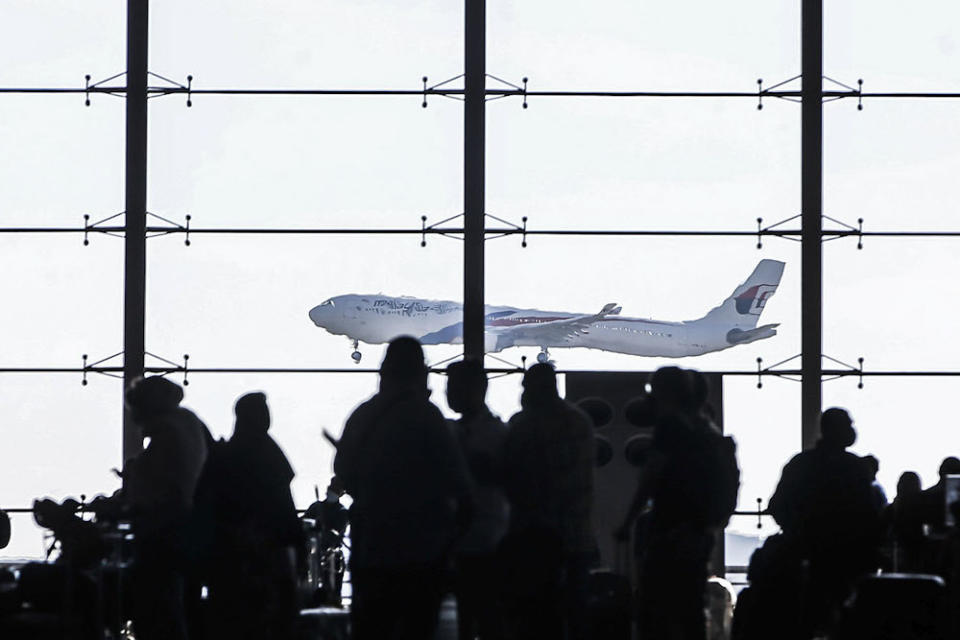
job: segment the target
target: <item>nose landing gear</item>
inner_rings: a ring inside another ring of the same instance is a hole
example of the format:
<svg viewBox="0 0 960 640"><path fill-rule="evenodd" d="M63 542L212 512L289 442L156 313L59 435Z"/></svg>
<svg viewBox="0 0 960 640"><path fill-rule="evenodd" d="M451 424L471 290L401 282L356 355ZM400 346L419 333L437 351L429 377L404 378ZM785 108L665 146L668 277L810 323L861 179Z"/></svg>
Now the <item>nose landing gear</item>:
<svg viewBox="0 0 960 640"><path fill-rule="evenodd" d="M362 354L359 350L359 340L353 340L353 347L354 351L352 352L351 357L355 364L359 364L362 358Z"/></svg>
<svg viewBox="0 0 960 640"><path fill-rule="evenodd" d="M540 353L538 353L537 358L538 363L545 364L552 363L548 349L546 347L542 347Z"/></svg>

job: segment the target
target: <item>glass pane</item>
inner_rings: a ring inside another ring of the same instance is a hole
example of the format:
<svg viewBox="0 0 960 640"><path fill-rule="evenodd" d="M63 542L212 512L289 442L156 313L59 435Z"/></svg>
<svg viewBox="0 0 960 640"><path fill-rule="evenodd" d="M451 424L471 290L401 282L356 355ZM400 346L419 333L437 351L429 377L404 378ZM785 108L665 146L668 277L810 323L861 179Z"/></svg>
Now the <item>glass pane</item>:
<svg viewBox="0 0 960 640"><path fill-rule="evenodd" d="M339 237L197 237L189 248L169 237L151 241L148 275L148 350L173 360L189 352L192 366L351 367L351 345L347 338L329 333L312 322L307 313L326 299L345 294L402 295L443 300L459 300L462 283L459 242L440 237L429 239L427 247L420 247L419 238ZM378 366L378 357L364 358L363 365Z"/></svg>
<svg viewBox="0 0 960 640"><path fill-rule="evenodd" d="M606 0L600 3L570 3L557 10L557 5L542 0L538 2L489 4L488 9L489 72L515 82L524 75L530 77L530 88L558 90L592 88L626 90L684 89L689 90L753 90L756 77L770 76L775 82L799 73L799 3L774 3L751 0L733 5L707 2L687 3L638 3L627 0Z"/></svg>
<svg viewBox="0 0 960 640"><path fill-rule="evenodd" d="M906 11L904 5L893 0L851 0L837 3L824 3L824 70L827 75L852 85L860 78L864 79L864 91L958 91L960 84L956 71L960 47L960 31L957 27L960 9L956 3L949 0L932 0L924 3L922 11ZM869 108L887 99L869 101Z"/></svg>
<svg viewBox="0 0 960 640"><path fill-rule="evenodd" d="M39 3L28 0L7 0L3 4L0 22L0 59L5 60L3 86L59 86L84 87L84 74L90 73L93 83L123 71L125 66L126 4L123 0L102 0L95 3ZM74 105L83 106L83 97L73 96Z"/></svg>
<svg viewBox="0 0 960 640"><path fill-rule="evenodd" d="M864 231L958 231L950 207L955 198L955 177L960 167L960 158L955 141L960 134L955 101L937 100L899 100L869 101L860 112L851 101L841 101L826 106L824 116L824 210L826 214L847 224L857 226L857 218L863 218ZM882 241L883 246L896 247L898 240ZM830 223L827 228L838 228Z"/></svg>
<svg viewBox="0 0 960 640"><path fill-rule="evenodd" d="M82 214L89 213L93 222L122 210L123 101L108 95L91 95L91 107L85 108L82 94L4 94L0 100L0 145L5 151L0 159L0 226L83 226ZM83 88L86 73L94 84L125 69L125 2L114 0L87 5L39 3L11 0L0 11L0 59L5 60L2 87ZM122 78L107 84L124 84Z"/></svg>
<svg viewBox="0 0 960 640"><path fill-rule="evenodd" d="M91 236L91 245L84 247L80 235L46 235L42 236L0 235L0 271L5 274L0 290L8 303L0 319L0 333L11 338L5 341L1 366L80 367L82 354L88 354L90 363L122 350L122 240L103 235Z"/></svg>
<svg viewBox="0 0 960 640"><path fill-rule="evenodd" d="M956 240L866 238L863 251L856 251L853 240L841 240L827 245L824 262L827 273L824 286L824 348L826 354L855 366L857 357L864 357L867 370L956 370L960 347L949 338L945 325L955 314L955 304L960 288L954 275L959 264L956 253Z"/></svg>
<svg viewBox="0 0 960 640"><path fill-rule="evenodd" d="M172 79L184 79L189 72L195 76L195 87L398 88L420 88L420 76L427 75L435 82L459 74L462 58L462 3L428 0L406 5L392 5L367 1L346 3L308 0L288 0L279 4L263 0L239 3L226 0L212 0L201 5L187 0L172 0L151 5L151 65ZM410 107L419 108L419 98L411 97Z"/></svg>
<svg viewBox="0 0 960 640"><path fill-rule="evenodd" d="M954 200L953 186L960 161L954 142L958 133L955 100L867 98L862 111L856 110L853 101L845 100L826 106L824 122L825 212L854 226L857 218L863 217L865 231L926 230L954 230L948 204ZM941 0L925 3L923 12L904 11L901 4L887 0L872 2L857 0L825 6L824 17L824 74L853 87L862 78L864 92L957 92L960 86L956 65L960 56L960 30L956 25L960 9L955 3ZM882 243L895 251L899 242ZM827 81L825 88L840 88Z"/></svg>
<svg viewBox="0 0 960 640"><path fill-rule="evenodd" d="M8 94L0 96L0 144L6 151L0 161L0 226L39 227L46 226L80 228L84 226L83 215L88 213L90 225L123 210L124 114L123 101L108 95L92 96L92 106L85 108L82 95L27 95ZM71 234L71 242L81 243L80 236ZM122 217L108 224L122 224Z"/></svg>
<svg viewBox="0 0 960 640"><path fill-rule="evenodd" d="M794 104L776 103L759 112L748 102L715 100L573 99L540 99L525 111L507 101L494 102L488 110L488 212L517 224L527 215L529 229L571 228L755 230L758 216L769 225L794 215L798 209L800 169L799 146L799 114ZM730 239L731 246L754 247L755 238Z"/></svg>
<svg viewBox="0 0 960 640"><path fill-rule="evenodd" d="M461 106L445 102L423 109L414 101L386 97L216 97L194 98L194 107L187 109L177 96L151 101L150 210L182 224L185 214L191 214L193 227L383 227L419 229L424 214L430 225L462 211Z"/></svg>

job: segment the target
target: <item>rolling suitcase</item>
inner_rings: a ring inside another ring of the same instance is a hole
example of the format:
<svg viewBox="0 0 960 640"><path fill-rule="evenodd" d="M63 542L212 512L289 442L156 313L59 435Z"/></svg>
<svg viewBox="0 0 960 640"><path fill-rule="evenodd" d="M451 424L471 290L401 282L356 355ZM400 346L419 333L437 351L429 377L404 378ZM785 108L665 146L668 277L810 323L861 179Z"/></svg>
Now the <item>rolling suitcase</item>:
<svg viewBox="0 0 960 640"><path fill-rule="evenodd" d="M587 608L592 638L599 640L630 640L632 635L633 609L633 592L629 576L629 566L627 560L627 547L625 544L618 546L616 567L612 570L604 568L592 570L589 576L587 596Z"/></svg>

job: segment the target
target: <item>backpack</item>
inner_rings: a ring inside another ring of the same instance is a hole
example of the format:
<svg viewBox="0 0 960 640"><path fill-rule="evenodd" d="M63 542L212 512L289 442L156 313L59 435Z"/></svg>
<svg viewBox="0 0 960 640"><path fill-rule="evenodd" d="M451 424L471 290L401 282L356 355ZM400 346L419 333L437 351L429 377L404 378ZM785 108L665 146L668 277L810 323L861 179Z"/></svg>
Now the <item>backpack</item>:
<svg viewBox="0 0 960 640"><path fill-rule="evenodd" d="M701 522L710 527L725 527L736 509L740 484L740 471L736 456L736 444L732 437L718 435L711 438L702 451L697 462L701 467L702 476L705 480L704 487L704 499L701 505Z"/></svg>

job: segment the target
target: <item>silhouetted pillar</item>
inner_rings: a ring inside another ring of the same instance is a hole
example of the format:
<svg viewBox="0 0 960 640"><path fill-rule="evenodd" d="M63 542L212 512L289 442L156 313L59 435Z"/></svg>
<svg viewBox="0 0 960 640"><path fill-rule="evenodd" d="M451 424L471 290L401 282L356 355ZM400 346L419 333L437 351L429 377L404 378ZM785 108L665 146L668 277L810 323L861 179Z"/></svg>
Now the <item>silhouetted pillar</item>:
<svg viewBox="0 0 960 640"><path fill-rule="evenodd" d="M463 324L465 356L482 360L485 352L484 337L484 306L485 182L485 0L465 0L465 91L464 124L464 312Z"/></svg>
<svg viewBox="0 0 960 640"><path fill-rule="evenodd" d="M801 301L802 327L802 444L804 449L812 447L819 435L819 420L822 404L822 190L822 77L823 73L822 0L803 0L802 13L802 245Z"/></svg>
<svg viewBox="0 0 960 640"><path fill-rule="evenodd" d="M126 140L125 171L125 248L124 271L124 367L123 374L124 390L133 379L143 375L145 351L146 204L147 190L147 97L149 0L128 0L127 45ZM132 421L128 411L124 407L123 430L123 457L125 461L142 449L142 434Z"/></svg>

